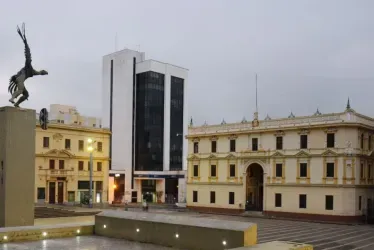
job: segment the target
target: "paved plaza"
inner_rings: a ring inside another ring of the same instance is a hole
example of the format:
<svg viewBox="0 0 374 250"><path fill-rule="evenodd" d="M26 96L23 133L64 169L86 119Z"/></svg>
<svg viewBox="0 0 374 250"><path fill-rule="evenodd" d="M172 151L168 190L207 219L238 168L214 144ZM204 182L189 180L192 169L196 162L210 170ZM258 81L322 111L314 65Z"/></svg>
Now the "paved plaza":
<svg viewBox="0 0 374 250"><path fill-rule="evenodd" d="M101 250L105 249L112 250L170 250L173 248L170 248L134 242L124 240L107 238L98 236L77 236L79 237L71 238L51 239L39 241L19 243L0 244L0 250L52 250L50 249L57 250L63 249L76 250Z"/></svg>
<svg viewBox="0 0 374 250"><path fill-rule="evenodd" d="M231 220L243 220L257 223L258 227L258 242L261 243L278 240L281 241L292 241L300 243L311 244L314 246L314 250L351 250L355 249L366 250L374 250L374 226L360 225L347 225L325 224L294 221L268 219L260 218L246 218L234 216L209 216L210 217L214 217Z"/></svg>
<svg viewBox="0 0 374 250"><path fill-rule="evenodd" d="M179 212L168 210L154 210L151 212L173 214L181 216L211 218L235 221L246 221L258 224L258 242L261 243L278 240L283 241L292 241L301 243L312 244L315 250L359 250L374 250L374 225L346 225L328 224L294 221L247 217L203 214L188 212ZM61 239L53 239L36 242L18 243L13 243L0 245L0 250L11 249L17 250L26 249L84 249L88 250L103 249L124 249L145 250L149 249L160 250L172 249L168 248L122 240L106 238L95 236L81 236L81 237Z"/></svg>

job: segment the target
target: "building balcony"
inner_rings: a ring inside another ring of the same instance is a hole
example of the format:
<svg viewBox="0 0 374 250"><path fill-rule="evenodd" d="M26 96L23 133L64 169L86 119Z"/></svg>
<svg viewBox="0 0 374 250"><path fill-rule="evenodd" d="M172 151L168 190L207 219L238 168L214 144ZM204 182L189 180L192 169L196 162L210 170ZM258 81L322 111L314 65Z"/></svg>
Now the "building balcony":
<svg viewBox="0 0 374 250"><path fill-rule="evenodd" d="M73 175L74 170L72 169L69 170L65 169L39 169L39 175L40 175L48 177L68 177Z"/></svg>
<svg viewBox="0 0 374 250"><path fill-rule="evenodd" d="M81 177L89 177L90 175L90 171L78 171L78 176ZM93 172L92 176L95 177L103 177L104 175L105 174L101 171L93 171Z"/></svg>

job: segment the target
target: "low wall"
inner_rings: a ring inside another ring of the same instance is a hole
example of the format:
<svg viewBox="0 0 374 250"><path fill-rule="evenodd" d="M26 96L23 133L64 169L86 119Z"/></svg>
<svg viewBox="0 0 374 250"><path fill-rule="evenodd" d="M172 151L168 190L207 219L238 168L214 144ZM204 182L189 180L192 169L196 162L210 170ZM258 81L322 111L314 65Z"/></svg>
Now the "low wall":
<svg viewBox="0 0 374 250"><path fill-rule="evenodd" d="M65 223L67 224L46 225L32 226L12 227L0 228L0 243L12 242L25 241L33 241L53 238L57 238L70 237L82 235L92 235L94 230L94 223Z"/></svg>
<svg viewBox="0 0 374 250"><path fill-rule="evenodd" d="M313 246L311 245L303 244L292 242L272 241L274 242L268 242L259 244L255 246L245 247L236 248L230 250L313 250Z"/></svg>
<svg viewBox="0 0 374 250"><path fill-rule="evenodd" d="M234 221L227 221L204 218L193 217L180 215L181 216L140 212L118 211L113 211L107 210L95 216L95 234L97 235L123 239L185 249L215 250L254 245L257 243L257 225L253 223Z"/></svg>

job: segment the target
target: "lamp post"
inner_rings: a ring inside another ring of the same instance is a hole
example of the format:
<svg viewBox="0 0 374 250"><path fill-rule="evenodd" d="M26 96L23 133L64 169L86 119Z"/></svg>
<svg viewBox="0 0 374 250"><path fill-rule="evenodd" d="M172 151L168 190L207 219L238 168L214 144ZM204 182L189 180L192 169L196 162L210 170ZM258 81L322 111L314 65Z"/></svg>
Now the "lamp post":
<svg viewBox="0 0 374 250"><path fill-rule="evenodd" d="M88 147L87 149L89 153L90 151L90 166L89 183L89 207L92 208L93 206L93 150L94 152L93 144L95 143L90 137L87 141L88 143Z"/></svg>

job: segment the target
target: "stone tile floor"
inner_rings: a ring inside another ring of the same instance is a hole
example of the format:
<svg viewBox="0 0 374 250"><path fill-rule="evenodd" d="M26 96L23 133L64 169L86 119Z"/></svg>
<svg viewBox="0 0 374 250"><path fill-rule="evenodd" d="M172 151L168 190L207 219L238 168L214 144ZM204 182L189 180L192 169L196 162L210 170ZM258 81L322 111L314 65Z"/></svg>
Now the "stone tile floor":
<svg viewBox="0 0 374 250"><path fill-rule="evenodd" d="M75 250L100 250L104 249L117 250L170 250L174 248L163 247L154 245L141 243L103 237L97 236L79 236L74 238L50 239L39 241L15 243L0 244L0 250L58 250L62 249Z"/></svg>

